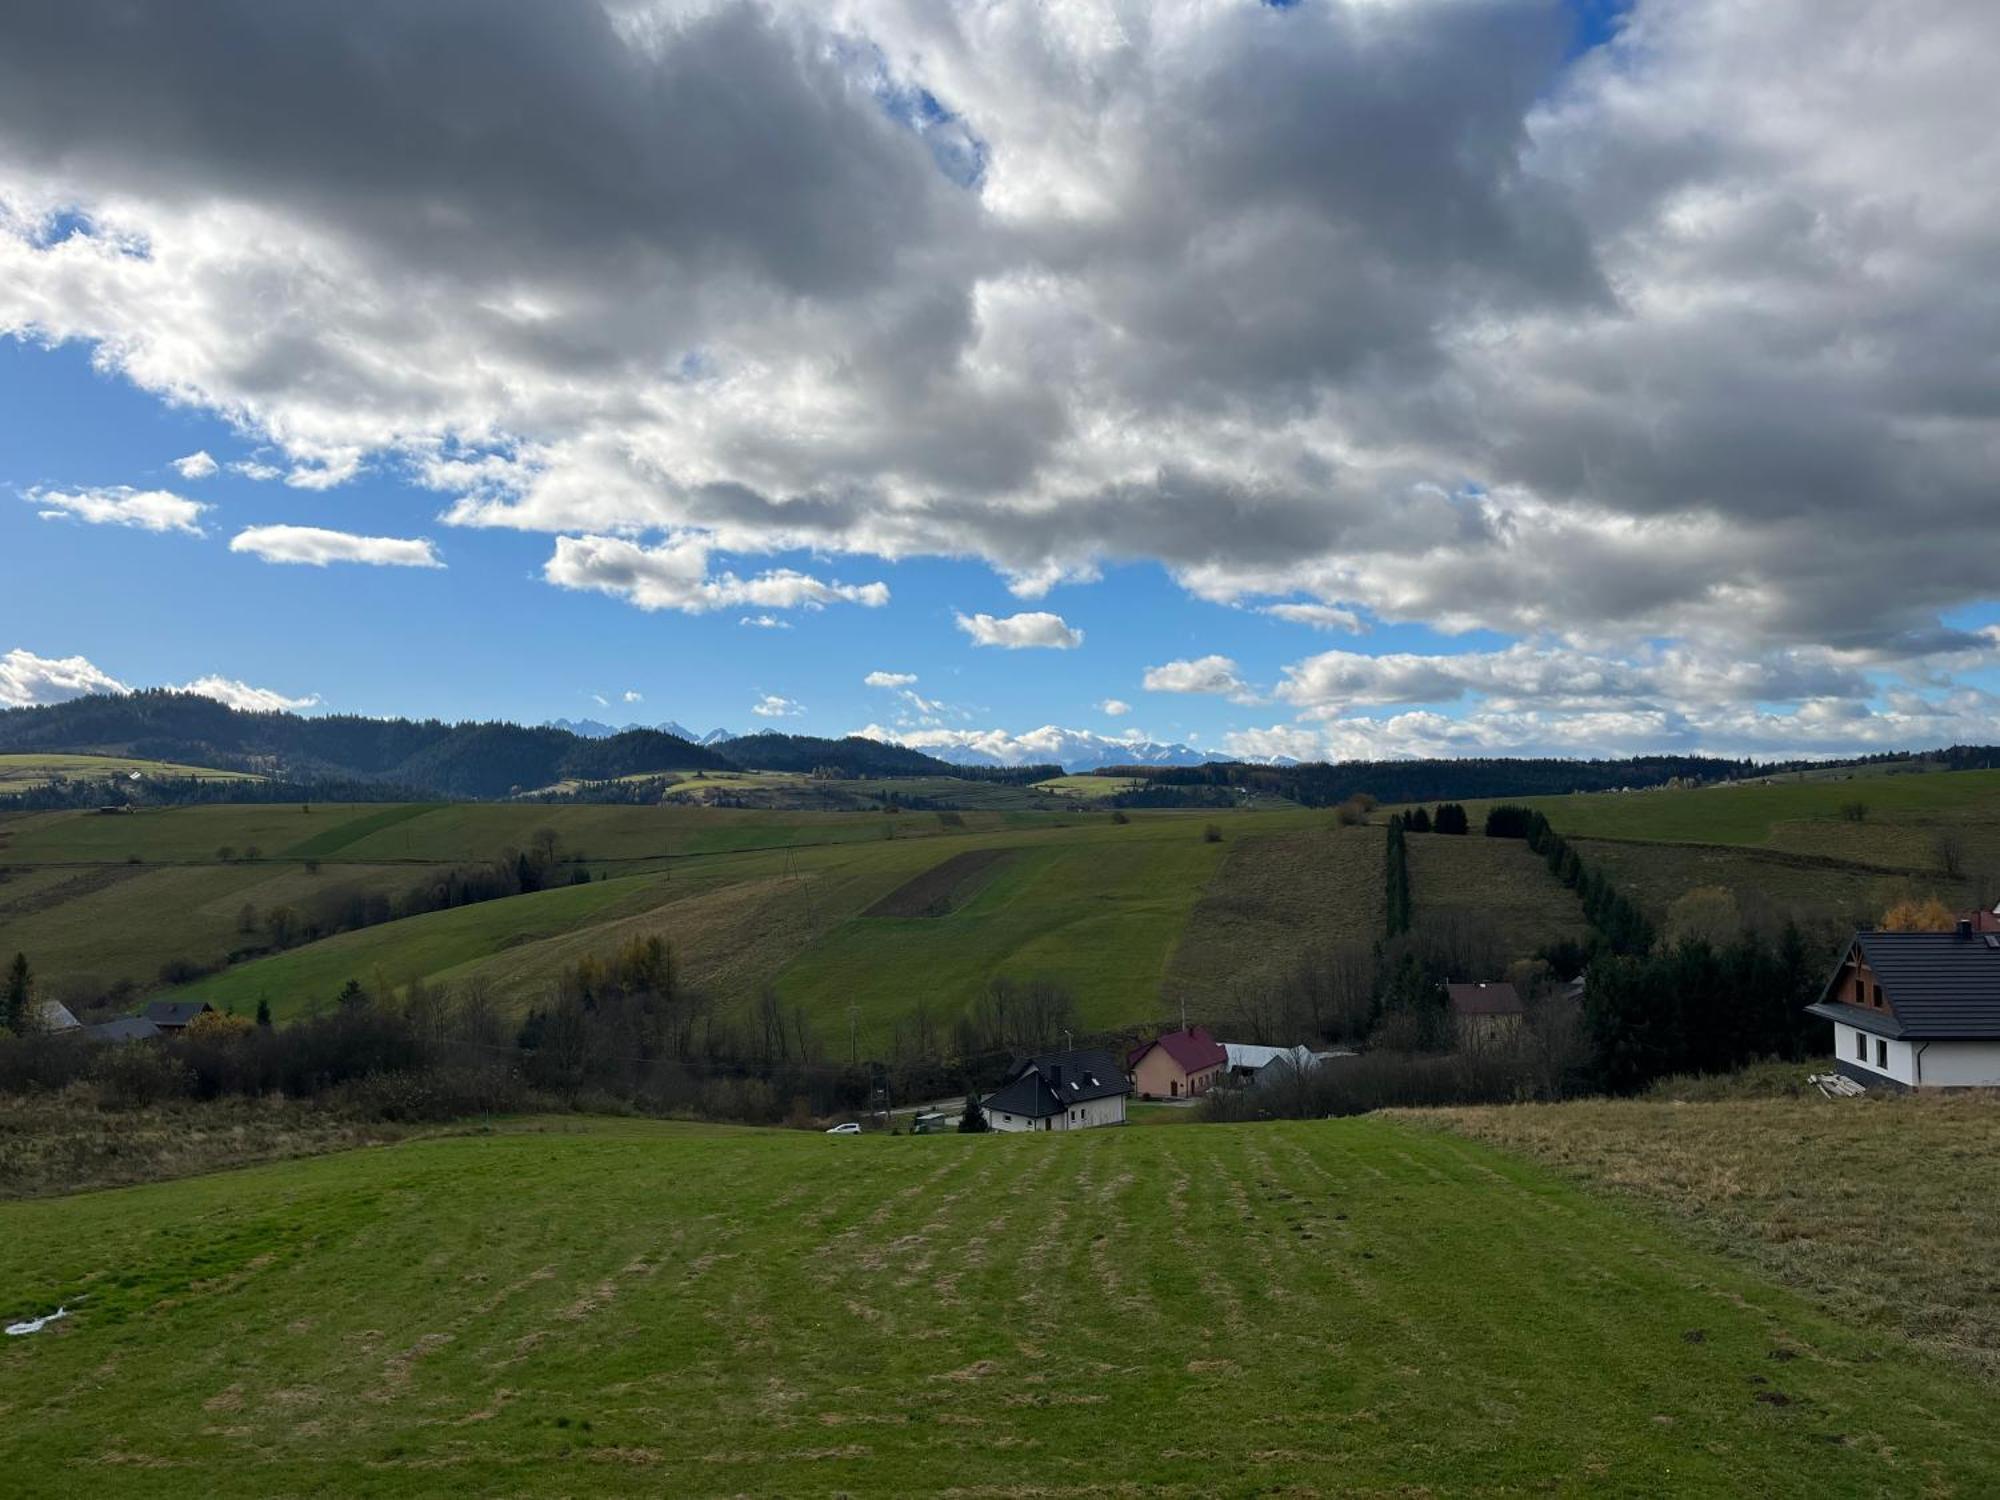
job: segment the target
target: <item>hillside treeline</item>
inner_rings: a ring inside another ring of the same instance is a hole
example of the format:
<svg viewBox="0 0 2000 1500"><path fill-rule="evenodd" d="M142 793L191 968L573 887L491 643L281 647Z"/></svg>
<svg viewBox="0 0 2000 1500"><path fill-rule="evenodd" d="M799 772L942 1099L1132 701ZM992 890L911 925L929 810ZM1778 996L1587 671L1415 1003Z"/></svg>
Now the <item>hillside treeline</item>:
<svg viewBox="0 0 2000 1500"><path fill-rule="evenodd" d="M1708 782L1771 772L1749 761L1695 756L1654 756L1612 760L1529 759L1449 759L1390 761L1352 761L1276 766L1217 761L1192 767L1120 767L1115 774L1145 778L1146 784L1114 799L1124 806L1216 805L1218 791L1240 791L1282 797L1310 807L1333 806L1358 793L1370 793L1383 803L1432 802L1449 799L1479 799L1663 786L1676 780ZM1175 790L1185 795L1176 803Z"/></svg>
<svg viewBox="0 0 2000 1500"><path fill-rule="evenodd" d="M634 729L604 738L585 738L562 729L495 722L466 723L242 712L200 695L152 689L120 696L96 695L54 705L0 711L0 751L117 754L274 775L289 783L386 783L430 796L472 799L502 797L566 780L597 781L661 770L821 770L845 776L961 775L963 770L909 748L856 737L838 740L762 733L728 742L726 749L699 746L660 730ZM1012 768L976 779L1012 780L1023 768Z"/></svg>

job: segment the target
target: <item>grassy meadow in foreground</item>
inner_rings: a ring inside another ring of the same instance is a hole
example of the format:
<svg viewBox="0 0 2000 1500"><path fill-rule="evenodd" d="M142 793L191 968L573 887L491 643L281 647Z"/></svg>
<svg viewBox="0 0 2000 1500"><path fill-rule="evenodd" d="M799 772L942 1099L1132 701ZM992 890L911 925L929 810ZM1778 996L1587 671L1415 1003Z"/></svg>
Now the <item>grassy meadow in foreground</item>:
<svg viewBox="0 0 2000 1500"><path fill-rule="evenodd" d="M11 1493L174 1496L633 1495L1361 1492L1790 1495L1994 1492L2000 1477L1990 1389L1882 1334L1851 1331L1799 1299L1535 1169L1443 1132L1366 1121L1096 1132L1057 1137L828 1137L622 1122L564 1122L382 1147L151 1187L0 1206L0 1282L18 1314L69 1304L72 1317L0 1349L0 1455Z"/></svg>
<svg viewBox="0 0 2000 1500"><path fill-rule="evenodd" d="M1797 1286L1843 1317L1899 1332L1920 1345L2000 1378L2000 1118L1993 1096L1882 1097L1833 1101L1809 1092L1798 1097L1681 1103L1669 1098L1461 1109L1424 1114L1456 1131L1531 1157L1575 1179L1656 1211L1713 1248L1729 1251Z"/></svg>

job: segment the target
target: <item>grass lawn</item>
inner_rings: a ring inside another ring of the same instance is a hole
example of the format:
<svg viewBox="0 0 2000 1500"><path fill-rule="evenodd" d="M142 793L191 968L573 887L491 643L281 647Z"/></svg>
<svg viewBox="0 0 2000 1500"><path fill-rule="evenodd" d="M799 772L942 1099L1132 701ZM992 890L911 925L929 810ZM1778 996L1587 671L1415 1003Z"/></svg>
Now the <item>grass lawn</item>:
<svg viewBox="0 0 2000 1500"><path fill-rule="evenodd" d="M1926 1096L1830 1101L1813 1094L1798 1098L1679 1103L1668 1100L1599 1101L1443 1111L1428 1116L1457 1131L1531 1156L1569 1177L1653 1209L1709 1245L1727 1251L1798 1287L1840 1316L1901 1334L1928 1349L2000 1378L2000 1143L2000 1114L1992 1097Z"/></svg>
<svg viewBox="0 0 2000 1500"><path fill-rule="evenodd" d="M0 1206L0 1276L13 1315L71 1305L73 1316L0 1350L0 1462L16 1495L191 1496L1147 1494L1981 1495L2000 1488L1991 1388L1880 1333L1851 1329L1761 1278L1547 1174L1456 1136L1375 1120L1006 1137L860 1137L567 1120L374 1148L154 1186Z"/></svg>
<svg viewBox="0 0 2000 1500"><path fill-rule="evenodd" d="M263 779L252 774L176 763L116 756L45 753L0 753L0 795L13 795L48 784L57 779L93 781L129 777L135 772L142 778L165 780L231 781Z"/></svg>

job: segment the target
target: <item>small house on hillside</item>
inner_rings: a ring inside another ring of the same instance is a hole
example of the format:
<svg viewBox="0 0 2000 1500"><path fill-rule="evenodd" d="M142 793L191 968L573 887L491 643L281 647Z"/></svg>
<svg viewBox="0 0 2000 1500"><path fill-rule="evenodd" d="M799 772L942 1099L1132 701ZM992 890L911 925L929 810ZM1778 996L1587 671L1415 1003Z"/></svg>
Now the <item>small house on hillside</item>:
<svg viewBox="0 0 2000 1500"><path fill-rule="evenodd" d="M1463 1047L1473 1047L1506 1039L1519 1030L1524 1020L1524 1008L1514 985L1506 981L1488 982L1447 983L1447 997L1459 1045Z"/></svg>
<svg viewBox="0 0 2000 1500"><path fill-rule="evenodd" d="M1962 919L1954 933L1858 932L1818 1001L1807 1012L1832 1022L1837 1071L1866 1086L1899 1089L1946 1087L2000 1087L2000 935L1975 933L1971 923Z"/></svg>
<svg viewBox="0 0 2000 1500"><path fill-rule="evenodd" d="M73 1031L80 1029L80 1023L75 1015L61 1001L45 1000L38 1003L36 1010L36 1024L42 1032L50 1034Z"/></svg>
<svg viewBox="0 0 2000 1500"><path fill-rule="evenodd" d="M124 1042L150 1040L162 1035L161 1029L143 1016L123 1016L107 1021L84 1026L72 1034L94 1042Z"/></svg>
<svg viewBox="0 0 2000 1500"><path fill-rule="evenodd" d="M1198 1026L1165 1033L1133 1049L1127 1056L1126 1070L1141 1098L1179 1098L1200 1096L1219 1080L1228 1061L1225 1050L1206 1029Z"/></svg>
<svg viewBox="0 0 2000 1500"><path fill-rule="evenodd" d="M1001 1132L1069 1130L1124 1123L1126 1098L1132 1089L1113 1054L1101 1049L1087 1049L1029 1058L1015 1065L1000 1088L982 1101L982 1109L991 1128Z"/></svg>
<svg viewBox="0 0 2000 1500"><path fill-rule="evenodd" d="M162 1033L177 1034L185 1030L198 1015L212 1011L213 1007L208 1002L196 1001L156 1001L149 1003L141 1013L142 1017L152 1023Z"/></svg>

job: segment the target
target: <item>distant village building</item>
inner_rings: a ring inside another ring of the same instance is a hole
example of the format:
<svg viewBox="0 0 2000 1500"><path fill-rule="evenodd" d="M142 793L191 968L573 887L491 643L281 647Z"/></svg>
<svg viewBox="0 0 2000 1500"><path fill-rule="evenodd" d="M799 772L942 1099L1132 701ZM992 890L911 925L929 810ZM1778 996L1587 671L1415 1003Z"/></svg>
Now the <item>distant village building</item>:
<svg viewBox="0 0 2000 1500"><path fill-rule="evenodd" d="M206 1002L198 1001L156 1001L149 1003L141 1013L142 1017L153 1024L161 1033L177 1034L185 1030L198 1015L212 1011L213 1007Z"/></svg>
<svg viewBox="0 0 2000 1500"><path fill-rule="evenodd" d="M1302 1044L1282 1047L1230 1043L1224 1045L1228 1056L1228 1076L1232 1082L1249 1086L1264 1087L1294 1080L1312 1072L1332 1060L1356 1055L1350 1050L1344 1049L1316 1052Z"/></svg>
<svg viewBox="0 0 2000 1500"><path fill-rule="evenodd" d="M1514 985L1506 981L1488 982L1448 982L1447 995L1459 1046L1471 1048L1507 1039L1516 1033L1524 1023L1524 1008Z"/></svg>
<svg viewBox="0 0 2000 1500"><path fill-rule="evenodd" d="M1949 1087L2000 1087L2000 934L1976 933L1970 920L1961 919L1955 932L1858 932L1822 995L1807 1011L1832 1023L1837 1071L1866 1086L1905 1089Z"/></svg>
<svg viewBox="0 0 2000 1500"><path fill-rule="evenodd" d="M36 1007L36 1023L42 1032L52 1034L80 1030L80 1023L75 1015L61 1002L53 1000L43 1000Z"/></svg>
<svg viewBox="0 0 2000 1500"><path fill-rule="evenodd" d="M82 1027L74 1034L95 1042L128 1042L154 1039L162 1035L161 1029L143 1016L126 1016Z"/></svg>
<svg viewBox="0 0 2000 1500"><path fill-rule="evenodd" d="M1015 1065L1000 1088L982 1101L982 1109L991 1128L998 1131L1042 1131L1071 1130L1123 1123L1130 1086L1114 1055L1102 1049L1085 1049L1029 1058Z"/></svg>
<svg viewBox="0 0 2000 1500"><path fill-rule="evenodd" d="M1126 1071L1141 1098L1169 1099L1200 1096L1220 1079L1228 1062L1224 1047L1204 1028L1198 1026L1165 1033L1133 1049L1127 1056Z"/></svg>

